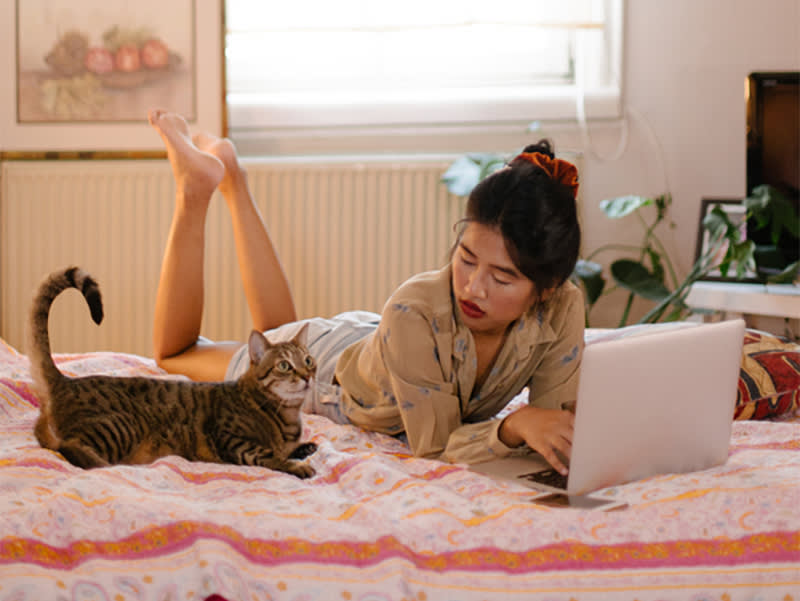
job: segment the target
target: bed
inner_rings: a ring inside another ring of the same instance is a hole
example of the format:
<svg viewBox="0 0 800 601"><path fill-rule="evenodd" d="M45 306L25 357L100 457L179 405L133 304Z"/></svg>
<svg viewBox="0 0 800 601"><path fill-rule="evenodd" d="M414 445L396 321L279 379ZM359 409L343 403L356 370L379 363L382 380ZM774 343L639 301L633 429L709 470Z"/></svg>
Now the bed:
<svg viewBox="0 0 800 601"><path fill-rule="evenodd" d="M304 435L320 446L311 461L318 475L309 481L264 469L189 462L172 456L148 466L120 466L83 472L37 444L31 432L38 411L25 356L0 340L0 601L99 600L334 600L338 601L583 600L608 599L722 601L765 599L800 600L800 345L753 330L747 330L729 460L722 466L698 473L660 476L600 491L600 495L629 503L628 510L608 512L550 508L530 503L531 492L514 484L500 484L457 465L411 457L400 440L307 416ZM57 355L58 366L68 374L164 375L149 358L115 353ZM587 330L588 344L632 331Z"/></svg>

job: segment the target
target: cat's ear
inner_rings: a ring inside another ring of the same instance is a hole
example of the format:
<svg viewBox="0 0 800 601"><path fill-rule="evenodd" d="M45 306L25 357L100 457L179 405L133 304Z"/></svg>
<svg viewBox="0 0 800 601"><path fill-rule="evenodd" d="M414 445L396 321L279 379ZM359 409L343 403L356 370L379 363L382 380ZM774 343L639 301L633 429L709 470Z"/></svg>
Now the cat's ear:
<svg viewBox="0 0 800 601"><path fill-rule="evenodd" d="M250 335L248 343L250 360L252 364L257 364L259 363L270 346L270 344L266 337L260 332L256 330L253 330Z"/></svg>
<svg viewBox="0 0 800 601"><path fill-rule="evenodd" d="M302 345L303 346L307 346L308 331L310 323L306 322L300 329L297 333L292 340L293 343Z"/></svg>

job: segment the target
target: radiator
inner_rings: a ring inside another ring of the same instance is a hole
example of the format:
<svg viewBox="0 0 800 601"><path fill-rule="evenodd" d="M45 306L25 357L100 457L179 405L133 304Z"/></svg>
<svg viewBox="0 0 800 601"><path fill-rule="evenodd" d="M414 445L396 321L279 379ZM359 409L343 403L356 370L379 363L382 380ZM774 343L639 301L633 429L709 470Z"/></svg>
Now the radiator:
<svg viewBox="0 0 800 601"><path fill-rule="evenodd" d="M0 337L23 351L28 309L36 285L46 273L74 263L95 274L101 286L106 316L99 328L91 320L83 299L77 291L66 291L54 305L49 319L53 352L80 352L106 350L151 355L153 308L162 255L174 204L174 185L167 161L10 161L3 163L0 203ZM462 212L463 200L449 194L439 180L448 163L440 160L294 163L246 160L252 191L288 274L299 316L329 316L350 309L380 310L391 291L411 274L443 265L453 239L453 227ZM202 333L212 339L245 340L252 325L241 287L229 219L223 200L217 194L212 201L207 226L205 277L206 289Z"/></svg>

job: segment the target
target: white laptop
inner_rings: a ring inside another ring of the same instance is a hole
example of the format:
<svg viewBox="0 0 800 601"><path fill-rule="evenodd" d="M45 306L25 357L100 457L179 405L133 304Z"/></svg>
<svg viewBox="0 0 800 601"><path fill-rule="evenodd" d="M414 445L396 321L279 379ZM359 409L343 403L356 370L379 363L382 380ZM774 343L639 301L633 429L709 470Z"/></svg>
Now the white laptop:
<svg viewBox="0 0 800 601"><path fill-rule="evenodd" d="M709 324L700 324L591 344L585 348L580 374L571 456L566 483L557 481L560 476L536 452L471 465L470 469L496 478L515 481L540 491L559 492L577 495L659 474L697 471L724 463L727 459L735 405L745 325L741 319Z"/></svg>

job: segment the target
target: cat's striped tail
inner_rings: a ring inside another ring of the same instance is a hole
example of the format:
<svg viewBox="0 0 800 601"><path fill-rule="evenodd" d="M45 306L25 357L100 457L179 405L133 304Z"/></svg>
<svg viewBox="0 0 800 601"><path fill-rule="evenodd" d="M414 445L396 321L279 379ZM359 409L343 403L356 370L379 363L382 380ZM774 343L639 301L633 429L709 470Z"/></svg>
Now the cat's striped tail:
<svg viewBox="0 0 800 601"><path fill-rule="evenodd" d="M43 280L38 289L33 300L30 316L27 351L34 382L41 393L49 389L48 384L59 380L64 377L57 368L52 358L48 330L48 319L51 306L56 297L63 291L69 288L75 288L81 292L88 303L93 321L99 325L103 318L102 301L98 285L91 275L76 266L72 266L60 271L52 273Z"/></svg>

